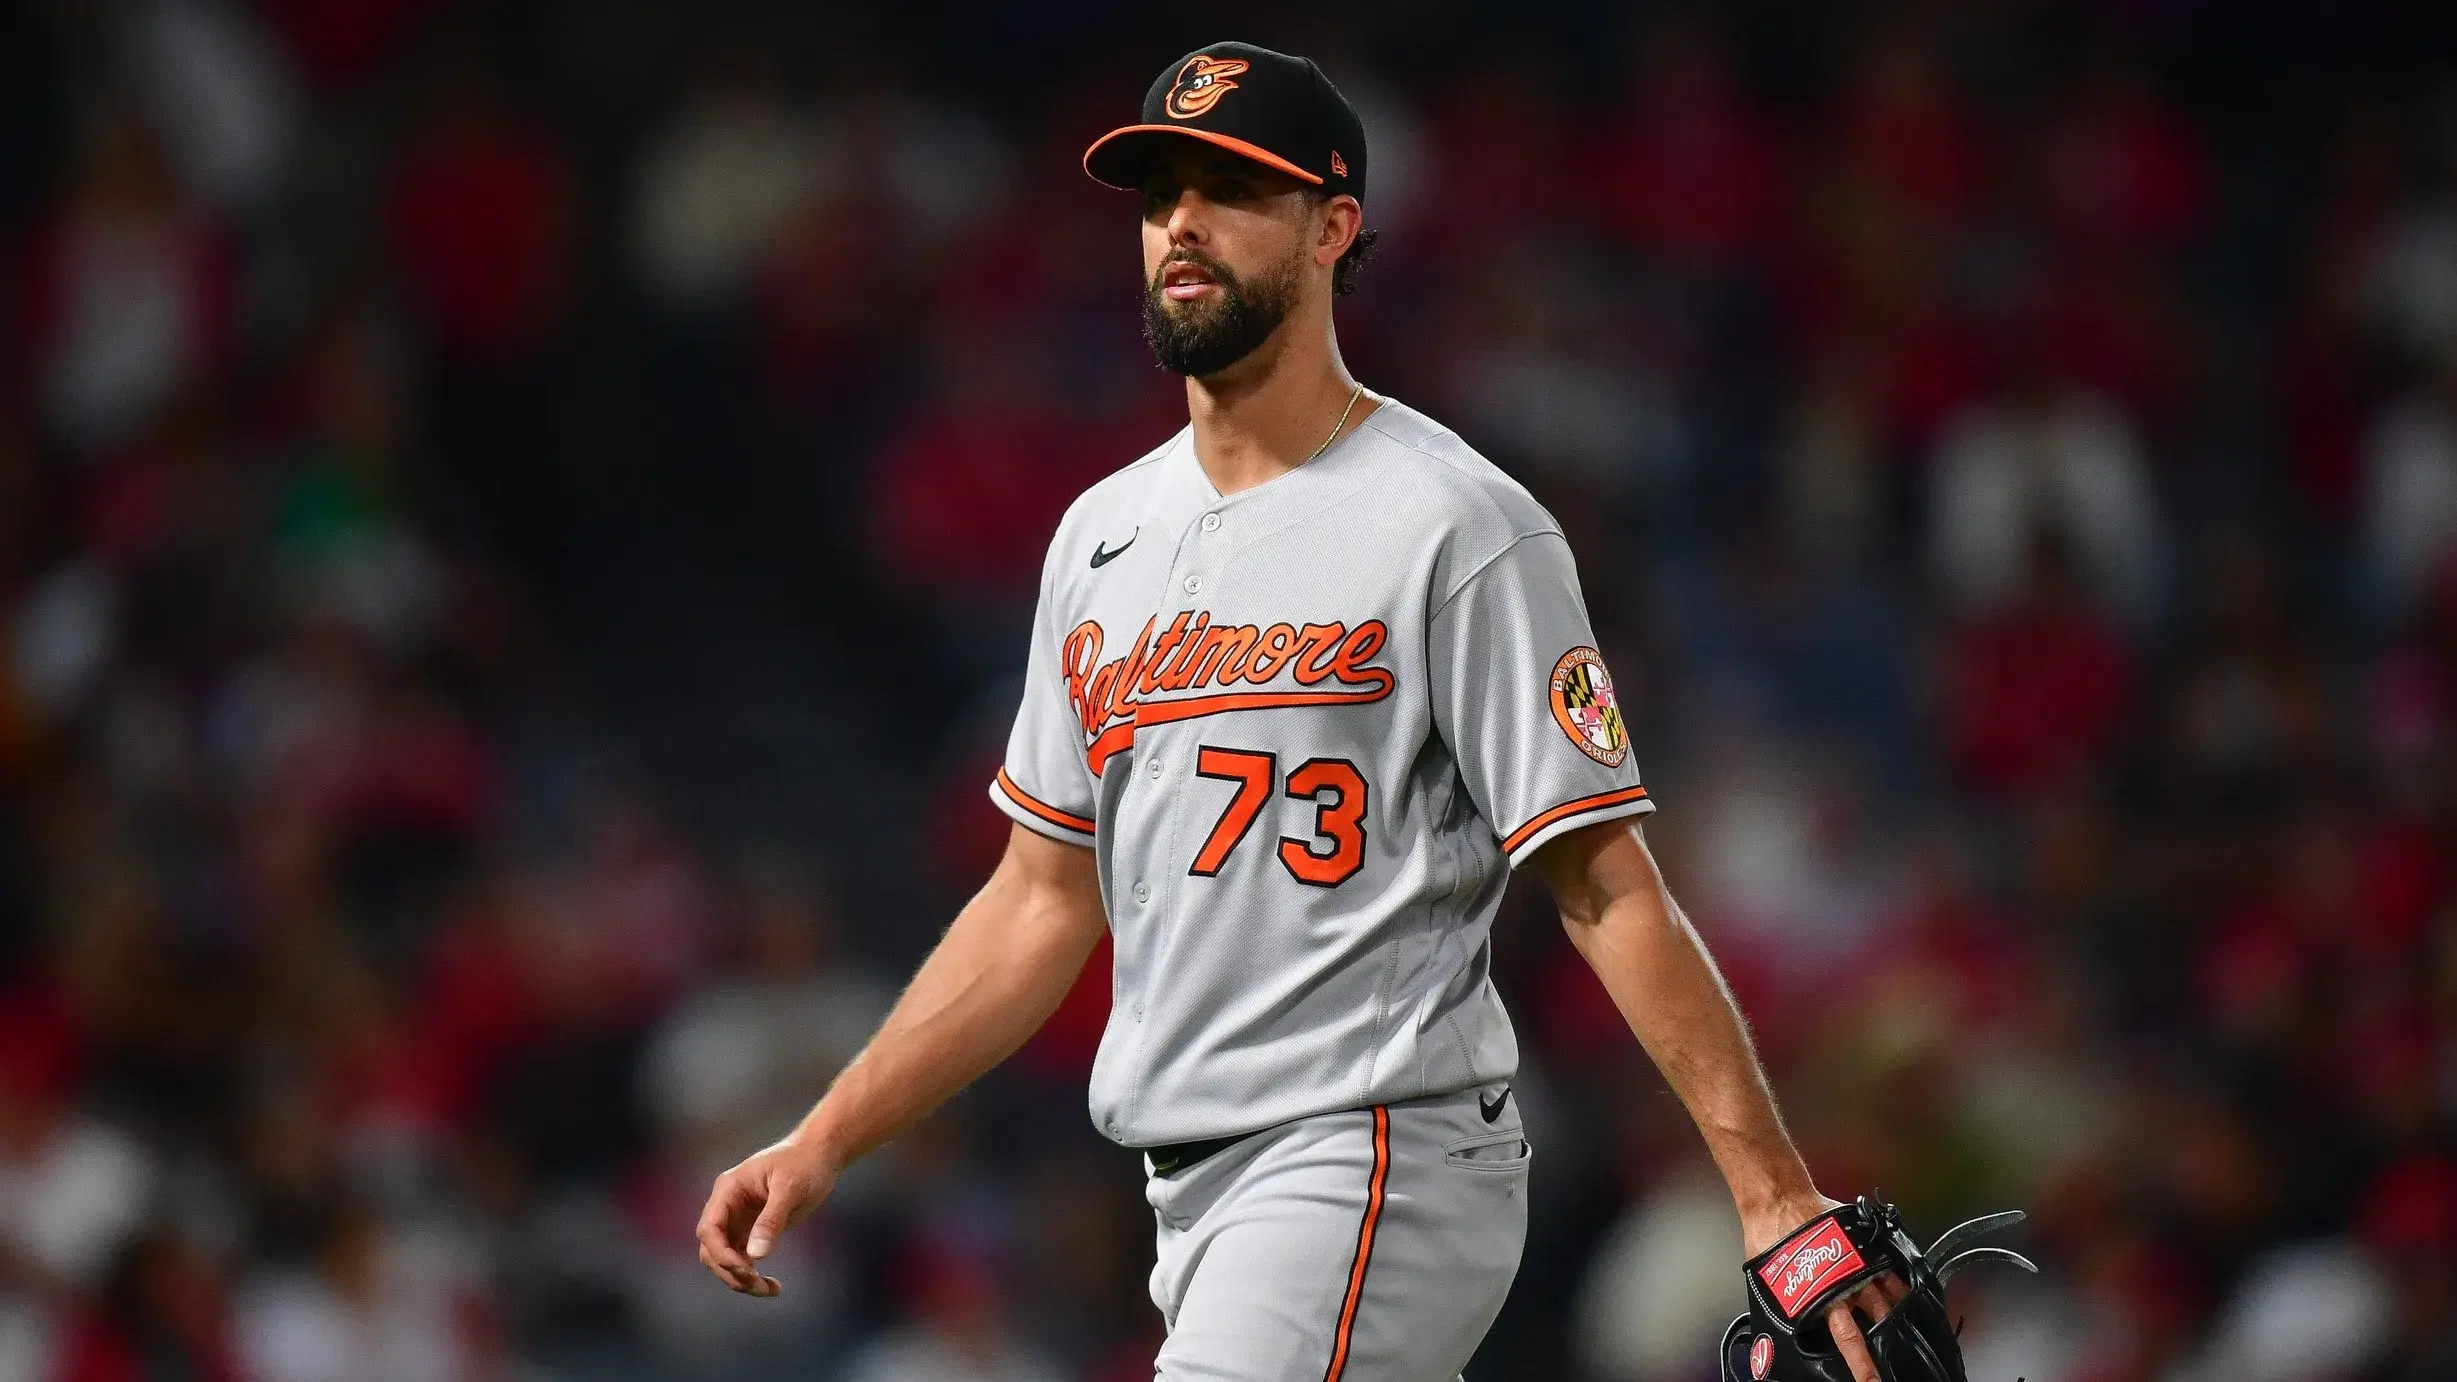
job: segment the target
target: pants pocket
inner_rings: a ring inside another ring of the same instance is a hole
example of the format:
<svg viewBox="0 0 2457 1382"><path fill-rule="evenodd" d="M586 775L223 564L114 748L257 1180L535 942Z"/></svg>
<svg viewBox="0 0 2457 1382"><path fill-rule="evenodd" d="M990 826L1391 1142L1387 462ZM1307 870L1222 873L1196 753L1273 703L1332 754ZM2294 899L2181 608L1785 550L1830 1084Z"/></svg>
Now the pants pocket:
<svg viewBox="0 0 2457 1382"><path fill-rule="evenodd" d="M1491 1173L1510 1172L1527 1168L1532 1158L1532 1149L1522 1130L1513 1128L1479 1135L1447 1144L1444 1149L1446 1164L1461 1169Z"/></svg>

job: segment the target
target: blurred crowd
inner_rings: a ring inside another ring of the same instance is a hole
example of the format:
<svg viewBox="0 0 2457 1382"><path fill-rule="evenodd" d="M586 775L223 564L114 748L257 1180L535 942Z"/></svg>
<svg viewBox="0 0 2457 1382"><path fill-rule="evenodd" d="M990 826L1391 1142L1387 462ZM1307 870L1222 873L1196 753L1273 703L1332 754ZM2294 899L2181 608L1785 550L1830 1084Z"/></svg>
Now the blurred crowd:
<svg viewBox="0 0 2457 1382"><path fill-rule="evenodd" d="M1137 1164L1087 1127L1081 1085L1105 1010L1105 957L1017 1061L856 1173L781 1249L778 1301L730 1297L695 1264L689 1232L710 1176L786 1128L860 1042L1005 835L982 790L1005 736L1043 543L1068 500L1183 422L1135 334L1132 209L1076 167L1164 61L1222 33L1117 7L692 7L655 0L137 0L19 7L0 29L0 1104L0 1382L424 1382L826 1377L852 1382L1120 1382L1147 1376L1157 1333ZM1237 34L1316 56L1366 115L1381 250L1338 324L1360 378L1441 418L1535 490L1566 527L1661 812L1648 832L1751 1013L1795 1130L1828 1192L1882 1186L1923 1230L2019 1204L2044 1276L1958 1284L1975 1378L2063 1382L2421 1382L2457 1371L2457 259L2457 51L2419 6L2252 34L2214 5L2007 4L1557 15L1418 5L1399 28L1287 6ZM1540 888L1517 888L1495 933L1539 1169L1526 1268L1474 1377L1701 1382L1737 1297L1737 1227L1694 1132L1552 920ZM743 787L718 829L635 749L660 709L609 668L700 659L672 628L751 621L703 673L726 687L812 649L841 744L791 792ZM795 831L795 795L846 803L843 830Z"/></svg>

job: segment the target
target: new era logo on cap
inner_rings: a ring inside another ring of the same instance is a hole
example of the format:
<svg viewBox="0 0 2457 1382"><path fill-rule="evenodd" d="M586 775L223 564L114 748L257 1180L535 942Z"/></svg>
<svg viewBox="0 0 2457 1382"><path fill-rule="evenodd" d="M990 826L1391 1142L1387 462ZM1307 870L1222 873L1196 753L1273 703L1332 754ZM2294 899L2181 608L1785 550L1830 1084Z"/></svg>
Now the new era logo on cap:
<svg viewBox="0 0 2457 1382"><path fill-rule="evenodd" d="M1249 44L1227 42L1209 45L1177 60L1160 74L1146 94L1139 122L1110 131L1085 151L1084 167L1095 180L1127 190L1138 190L1153 161L1191 137L1330 192L1362 197L1367 173L1366 135L1354 109L1311 61Z"/></svg>

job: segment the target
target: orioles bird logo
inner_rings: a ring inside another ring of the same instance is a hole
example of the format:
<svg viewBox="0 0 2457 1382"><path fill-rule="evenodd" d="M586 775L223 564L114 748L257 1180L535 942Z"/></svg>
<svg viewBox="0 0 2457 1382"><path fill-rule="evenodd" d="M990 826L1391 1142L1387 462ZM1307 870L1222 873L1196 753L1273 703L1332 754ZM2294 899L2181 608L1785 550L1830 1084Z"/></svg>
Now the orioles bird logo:
<svg viewBox="0 0 2457 1382"><path fill-rule="evenodd" d="M1249 69L1248 61L1235 59L1217 59L1204 55L1197 55L1187 61L1178 74L1163 105L1172 118L1191 119L1210 111L1228 91L1239 84L1226 79Z"/></svg>

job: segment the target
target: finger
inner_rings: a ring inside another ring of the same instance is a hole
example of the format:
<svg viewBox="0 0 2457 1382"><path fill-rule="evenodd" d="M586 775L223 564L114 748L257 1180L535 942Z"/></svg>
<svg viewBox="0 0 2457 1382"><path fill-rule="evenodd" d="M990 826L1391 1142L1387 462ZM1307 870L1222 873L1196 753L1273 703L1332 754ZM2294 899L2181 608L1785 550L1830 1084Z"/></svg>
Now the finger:
<svg viewBox="0 0 2457 1382"><path fill-rule="evenodd" d="M1889 1314L1896 1299L1884 1290L1882 1281L1873 1281L1864 1285L1850 1297L1850 1301L1871 1324L1883 1319Z"/></svg>
<svg viewBox="0 0 2457 1382"><path fill-rule="evenodd" d="M756 1266L722 1236L721 1232L712 1228L703 1228L698 1235L698 1255L703 1264L732 1285L746 1284L756 1272Z"/></svg>
<svg viewBox="0 0 2457 1382"><path fill-rule="evenodd" d="M1878 1279L1875 1284L1883 1293L1889 1304L1898 1303L1910 1294L1910 1288L1904 1280L1896 1275L1890 1273Z"/></svg>
<svg viewBox="0 0 2457 1382"><path fill-rule="evenodd" d="M757 1297L771 1297L781 1293L781 1283L775 1278L755 1272L740 1272L712 1267L711 1270L728 1289L737 1293Z"/></svg>
<svg viewBox="0 0 2457 1382"><path fill-rule="evenodd" d="M708 1249L703 1246L698 1256L702 1262L720 1282L730 1289L742 1292L750 1292L758 1278L757 1274L713 1259Z"/></svg>
<svg viewBox="0 0 2457 1382"><path fill-rule="evenodd" d="M773 1249L776 1242L793 1222L801 1197L798 1187L788 1182L786 1177L772 1173L768 1182L763 1207L749 1233L747 1244L748 1257L753 1261L764 1259Z"/></svg>
<svg viewBox="0 0 2457 1382"><path fill-rule="evenodd" d="M737 1245L734 1227L748 1212L758 1207L760 1197L756 1188L729 1172L715 1183L697 1224L695 1234L704 1258L713 1269L729 1269L746 1276L753 1273L753 1265Z"/></svg>
<svg viewBox="0 0 2457 1382"><path fill-rule="evenodd" d="M1856 1382L1882 1382L1853 1313L1852 1301L1848 1299L1831 1307L1827 1314L1829 1328L1838 1350L1846 1362Z"/></svg>
<svg viewBox="0 0 2457 1382"><path fill-rule="evenodd" d="M734 1245L729 1241L721 1228L703 1223L697 1231L696 1238L701 1259L713 1269L747 1275L754 1270L754 1264Z"/></svg>

